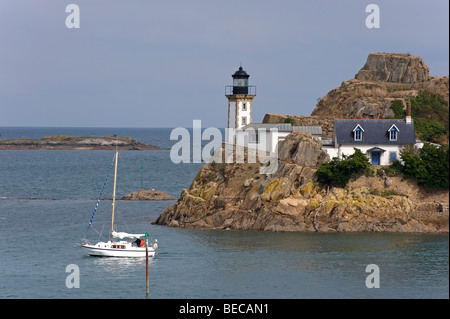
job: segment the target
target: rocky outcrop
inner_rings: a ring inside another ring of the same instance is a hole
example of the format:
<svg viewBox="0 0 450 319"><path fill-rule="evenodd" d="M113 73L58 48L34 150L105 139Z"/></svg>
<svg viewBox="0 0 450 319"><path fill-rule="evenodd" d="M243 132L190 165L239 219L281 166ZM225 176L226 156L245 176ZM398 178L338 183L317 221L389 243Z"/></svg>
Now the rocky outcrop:
<svg viewBox="0 0 450 319"><path fill-rule="evenodd" d="M381 53L371 53L368 57L366 63L362 69L355 75L355 79L362 81L389 82L398 83L413 84L421 82L425 82L429 80L429 67L425 65L423 61L420 57L407 54Z"/></svg>
<svg viewBox="0 0 450 319"><path fill-rule="evenodd" d="M130 137L119 137L115 136L99 137L92 136L90 137L66 136L49 136L38 139L31 139L27 138L13 139L0 139L0 149L3 150L14 149L19 150L23 149L66 150L136 150L161 150L161 148L151 145L143 144L136 140L131 139Z"/></svg>
<svg viewBox="0 0 450 319"><path fill-rule="evenodd" d="M163 200L176 200L176 198L163 191L158 191L153 189L149 190L141 189L142 190L125 195L120 199L123 200L154 200L158 201Z"/></svg>
<svg viewBox="0 0 450 319"><path fill-rule="evenodd" d="M408 99L417 96L422 89L441 96L449 102L449 76L433 77L429 75L429 69L420 57L413 56L406 54L372 53L368 57L364 66L355 76L355 78L341 83L340 87L333 89L320 99L310 116L304 116L268 113L264 116L263 123L269 123L273 124L284 123L287 118L292 118L297 126L321 126L323 134L323 139L333 139L334 129L334 119L339 118L362 118L375 119L396 117L391 107L393 100L402 100L405 110Z"/></svg>
<svg viewBox="0 0 450 319"><path fill-rule="evenodd" d="M391 107L394 100L401 101L405 110L409 100L424 92L431 93L442 97L445 101L449 101L449 76L434 77L429 75L429 69L420 57L407 54L385 53L370 53L364 66L356 74L354 79L343 81L339 87L333 89L320 99L310 116L303 116L279 114L266 114L262 123L285 123L287 118L292 118L297 126L321 126L323 134L323 139L333 139L334 127L334 120L350 118L357 119L385 119L397 117ZM441 144L448 144L448 129L445 135L432 138L433 142ZM444 126L448 127L448 121L438 119ZM418 132L416 138L422 138ZM431 121L436 118L426 118ZM425 119L422 113L421 118Z"/></svg>
<svg viewBox="0 0 450 319"><path fill-rule="evenodd" d="M278 170L273 174L267 176L259 173L260 163L210 163L202 167L189 188L182 191L177 203L168 207L153 223L173 227L281 231L305 231L330 232L341 231L448 232L448 207L448 203L420 201L414 201L414 195L401 193L396 180L385 183L386 178L377 176L363 177L346 188L326 188L316 183L314 178L317 167L329 159L328 154L322 150L320 141L314 140L309 133L296 132L289 135L279 146ZM367 182L371 179L382 180L381 184Z"/></svg>
<svg viewBox="0 0 450 319"><path fill-rule="evenodd" d="M401 100L406 108L406 100L417 95L422 89L439 95L449 101L449 76L433 77L429 75L429 69L420 57L407 54L385 53L370 53L364 66L356 74L354 79L342 82L340 87L333 89L320 99L311 115L316 117L347 118L391 118L395 116L391 108L392 101Z"/></svg>

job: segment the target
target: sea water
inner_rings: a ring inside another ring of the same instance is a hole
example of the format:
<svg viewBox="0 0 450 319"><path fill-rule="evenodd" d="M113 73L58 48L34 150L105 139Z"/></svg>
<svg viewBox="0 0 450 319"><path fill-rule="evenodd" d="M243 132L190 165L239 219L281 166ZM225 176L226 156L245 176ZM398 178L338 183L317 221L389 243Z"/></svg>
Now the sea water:
<svg viewBox="0 0 450 319"><path fill-rule="evenodd" d="M166 208L175 201L118 201L115 218L119 232L149 233L151 240L158 239L160 252L149 262L149 298L269 298L273 299L322 298L449 298L449 234L357 233L288 233L223 230L187 230L150 224ZM112 176L110 176L92 226L86 234L89 223L115 151L9 150L0 152L0 298L146 298L145 259L88 257L77 244L85 237L93 243L108 237L111 219ZM203 164L175 164L170 161L170 150L155 151L120 151L119 156L117 188L117 198L141 188L162 190L178 198L182 189L188 187ZM174 142L169 140L171 129L45 128L0 128L1 138L31 137L36 138L51 135L108 135L129 136L145 143L169 149ZM379 272L379 288L368 288L367 282L375 274L365 270L368 265L377 265ZM78 274L78 286L70 285L70 277ZM75 264L79 274L70 271Z"/></svg>

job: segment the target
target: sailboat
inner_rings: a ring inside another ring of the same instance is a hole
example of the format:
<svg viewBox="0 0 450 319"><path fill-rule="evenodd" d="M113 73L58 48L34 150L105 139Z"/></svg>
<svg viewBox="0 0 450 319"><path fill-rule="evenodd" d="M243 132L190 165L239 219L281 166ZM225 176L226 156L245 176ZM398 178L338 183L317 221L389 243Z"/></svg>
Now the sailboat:
<svg viewBox="0 0 450 319"><path fill-rule="evenodd" d="M118 160L118 154L117 150L110 168L111 169L113 163L115 163L114 185L113 192L112 217L111 222L110 240L106 242L99 242L95 244L90 244L85 238L80 246L85 249L88 255L94 256L117 257L153 257L157 251L158 247L156 238L154 244L149 244L148 237L148 233L144 234L131 234L124 232L116 232L114 229L114 218L116 199L117 164ZM91 225L109 175L109 171L99 198L86 233L86 235ZM116 240L116 238L121 239L128 238L135 239L135 241Z"/></svg>

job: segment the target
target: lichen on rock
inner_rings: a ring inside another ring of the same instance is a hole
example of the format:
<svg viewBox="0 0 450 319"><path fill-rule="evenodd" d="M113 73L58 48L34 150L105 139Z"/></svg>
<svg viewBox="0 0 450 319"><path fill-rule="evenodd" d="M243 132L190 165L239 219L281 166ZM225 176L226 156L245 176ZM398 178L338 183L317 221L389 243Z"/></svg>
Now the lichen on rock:
<svg viewBox="0 0 450 319"><path fill-rule="evenodd" d="M233 163L225 164L209 163L202 167L189 189L184 189L176 203L168 207L153 223L172 227L277 231L308 231L312 232L359 231L428 232L448 232L448 211L436 205L426 206L422 204L421 209L431 210L429 215L416 213L419 206L407 196L393 191L387 196L381 191L376 192L372 189L361 187L356 180L347 188L329 188L315 182L315 171L320 164L328 160L328 155L321 147L320 141L315 140L310 134L297 132L291 134L280 144L278 170L270 176L259 174L259 163ZM362 185L370 184L368 180L376 180L372 186L393 189L405 186L395 179L389 186L384 185L384 179L377 177L363 177Z"/></svg>

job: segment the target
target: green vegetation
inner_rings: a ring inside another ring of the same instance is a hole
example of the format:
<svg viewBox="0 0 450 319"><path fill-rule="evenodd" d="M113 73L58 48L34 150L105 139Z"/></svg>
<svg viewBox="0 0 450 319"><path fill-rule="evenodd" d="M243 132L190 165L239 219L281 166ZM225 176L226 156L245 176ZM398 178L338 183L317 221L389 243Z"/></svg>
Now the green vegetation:
<svg viewBox="0 0 450 319"><path fill-rule="evenodd" d="M399 100L393 100L391 104L391 108L393 111L395 115L393 116L397 119L401 119L405 118L406 114L406 112L404 109L403 101Z"/></svg>
<svg viewBox="0 0 450 319"><path fill-rule="evenodd" d="M292 118L289 117L285 119L285 123L290 123L293 127L295 124L295 120Z"/></svg>
<svg viewBox="0 0 450 319"><path fill-rule="evenodd" d="M415 97L411 99L411 115L415 122L415 129L419 136L423 141L435 142L440 137L446 133L448 136L449 128L449 106L447 101L439 95L431 93L427 91L422 91Z"/></svg>
<svg viewBox="0 0 450 319"><path fill-rule="evenodd" d="M429 120L425 118L416 118L414 121L415 129L419 136L422 141L432 142L443 135L448 131L444 125L440 121L435 119Z"/></svg>
<svg viewBox="0 0 450 319"><path fill-rule="evenodd" d="M406 196L406 195L402 193L395 190L381 190L376 188L373 188L369 189L369 194L382 197L391 198L391 196Z"/></svg>
<svg viewBox="0 0 450 319"><path fill-rule="evenodd" d="M369 168L371 165L367 157L358 149L354 148L355 152L351 155L347 156L344 155L342 160L335 158L328 162L322 164L318 169L316 173L317 179L319 183L327 185L334 185L342 187L346 185L350 179L350 178L355 177L363 173L365 169Z"/></svg>
<svg viewBox="0 0 450 319"><path fill-rule="evenodd" d="M448 144L449 124L449 106L447 101L442 96L426 91L421 91L417 96L410 99L411 105L411 115L414 121L415 129L418 138L423 141L439 143L444 135L447 135L447 142ZM403 108L403 102L400 100L394 100L391 104L391 108L395 114L395 118L404 118L406 114L405 110Z"/></svg>
<svg viewBox="0 0 450 319"><path fill-rule="evenodd" d="M394 169L398 170L406 177L416 179L419 185L427 189L440 189L449 188L449 146L447 145L439 147L429 143L425 143L423 147L419 150L412 148L405 149L400 155L403 162L403 164L396 160L392 165Z"/></svg>

